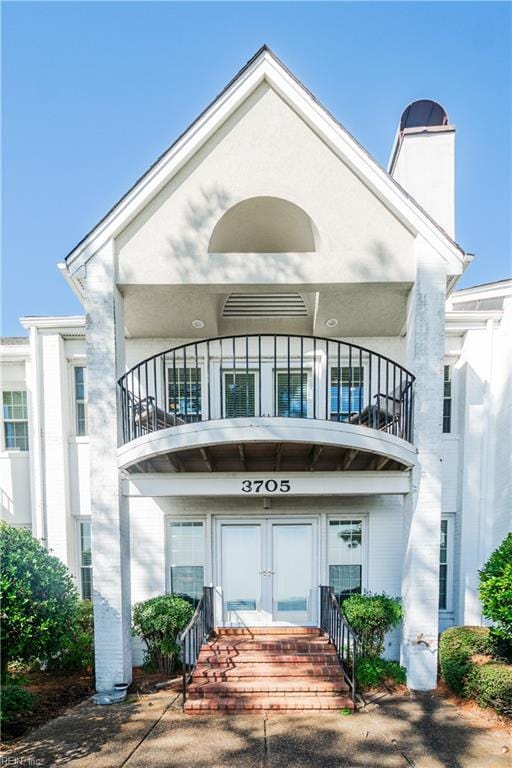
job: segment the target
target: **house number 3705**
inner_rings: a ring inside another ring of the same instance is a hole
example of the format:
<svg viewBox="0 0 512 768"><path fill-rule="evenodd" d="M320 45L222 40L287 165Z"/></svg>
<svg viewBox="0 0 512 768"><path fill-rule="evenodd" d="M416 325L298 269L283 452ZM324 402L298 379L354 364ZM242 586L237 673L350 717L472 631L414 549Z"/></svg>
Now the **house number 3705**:
<svg viewBox="0 0 512 768"><path fill-rule="evenodd" d="M243 480L241 490L245 493L287 493L291 490L290 481L288 480L279 480L270 479L266 480Z"/></svg>

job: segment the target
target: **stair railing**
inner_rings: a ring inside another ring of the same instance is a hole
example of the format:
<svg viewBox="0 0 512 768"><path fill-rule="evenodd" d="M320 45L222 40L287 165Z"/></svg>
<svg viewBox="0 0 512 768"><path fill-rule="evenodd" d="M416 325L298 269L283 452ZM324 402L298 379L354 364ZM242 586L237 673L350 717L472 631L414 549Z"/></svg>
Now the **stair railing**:
<svg viewBox="0 0 512 768"><path fill-rule="evenodd" d="M187 686L191 679L195 667L197 663L197 659L202 645L212 632L214 627L214 617L213 586L205 586L203 589L203 594L189 623L182 633L179 638L179 642L181 649L181 654L183 673L182 683L183 703L185 703L186 698Z"/></svg>
<svg viewBox="0 0 512 768"><path fill-rule="evenodd" d="M344 678L349 687L352 700L355 704L356 682L356 664L359 642L358 636L348 623L344 615L333 590L330 586L321 585L320 590L320 628L328 637L335 647Z"/></svg>

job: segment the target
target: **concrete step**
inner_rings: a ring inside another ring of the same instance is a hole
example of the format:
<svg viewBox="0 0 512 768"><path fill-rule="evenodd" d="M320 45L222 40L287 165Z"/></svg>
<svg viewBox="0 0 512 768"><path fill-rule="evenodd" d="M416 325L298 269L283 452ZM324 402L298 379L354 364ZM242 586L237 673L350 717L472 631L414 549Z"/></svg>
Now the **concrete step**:
<svg viewBox="0 0 512 768"><path fill-rule="evenodd" d="M295 697L277 696L246 696L241 695L234 697L221 697L214 699L187 699L183 710L189 714L247 712L271 711L276 712L295 712L315 710L322 711L339 710L343 708L354 709L353 702L349 697L341 696L299 696Z"/></svg>

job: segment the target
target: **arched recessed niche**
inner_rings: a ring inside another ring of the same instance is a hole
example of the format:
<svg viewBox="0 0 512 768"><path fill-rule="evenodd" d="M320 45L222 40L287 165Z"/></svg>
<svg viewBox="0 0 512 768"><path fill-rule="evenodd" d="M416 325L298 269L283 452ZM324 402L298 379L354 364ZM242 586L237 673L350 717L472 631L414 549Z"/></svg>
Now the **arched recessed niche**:
<svg viewBox="0 0 512 768"><path fill-rule="evenodd" d="M317 250L316 229L310 217L297 205L281 198L263 196L251 198L241 201L225 212L213 229L208 250L212 253L263 253L312 252Z"/></svg>

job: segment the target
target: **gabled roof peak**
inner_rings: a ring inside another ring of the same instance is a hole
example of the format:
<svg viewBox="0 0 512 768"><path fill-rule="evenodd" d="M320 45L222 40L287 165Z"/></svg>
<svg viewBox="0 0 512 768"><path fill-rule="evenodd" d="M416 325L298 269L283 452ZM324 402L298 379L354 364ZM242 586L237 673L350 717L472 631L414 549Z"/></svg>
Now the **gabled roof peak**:
<svg viewBox="0 0 512 768"><path fill-rule="evenodd" d="M375 160L286 66L267 44L263 44L216 97L190 125L135 183L128 191L66 257L66 267L69 275L73 275L79 267L85 264L103 244L118 233L174 175L263 81L268 82L317 134L374 192L391 207L397 217L413 230L422 232L444 258L461 264L463 251L388 173ZM455 273L460 273L457 265Z"/></svg>

